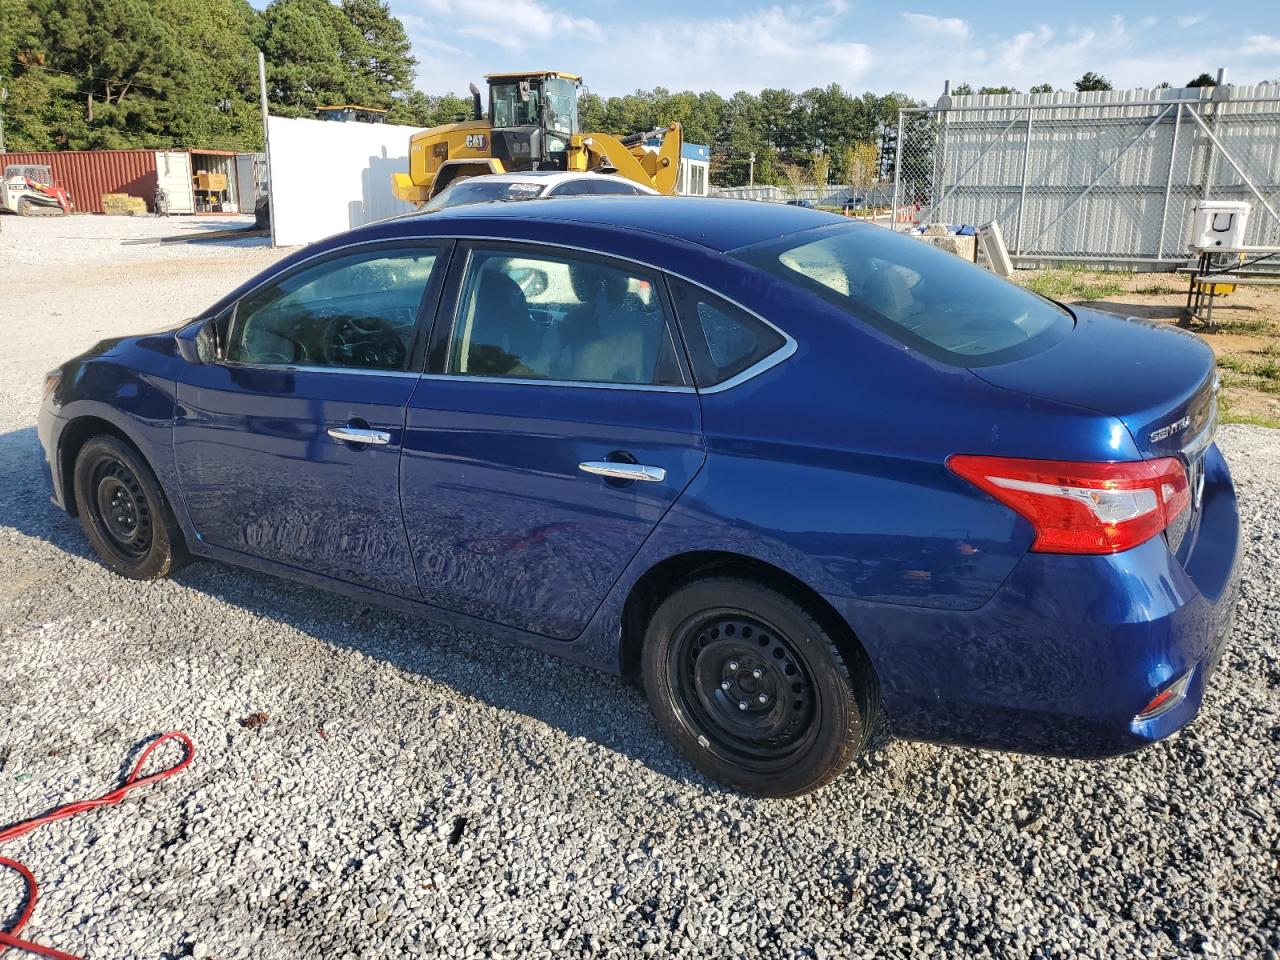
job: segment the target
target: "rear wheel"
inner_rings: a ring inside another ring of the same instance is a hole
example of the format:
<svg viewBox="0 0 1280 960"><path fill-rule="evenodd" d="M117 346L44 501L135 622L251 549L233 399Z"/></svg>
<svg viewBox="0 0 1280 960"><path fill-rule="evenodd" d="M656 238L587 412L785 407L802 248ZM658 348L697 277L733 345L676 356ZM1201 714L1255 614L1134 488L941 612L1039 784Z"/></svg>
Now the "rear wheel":
<svg viewBox="0 0 1280 960"><path fill-rule="evenodd" d="M25 217L33 215L34 209L34 205L30 199L24 197L19 200L17 207L18 214Z"/></svg>
<svg viewBox="0 0 1280 960"><path fill-rule="evenodd" d="M176 521L153 473L136 451L115 436L99 436L87 441L77 455L74 474L75 497L81 524L97 555L113 571L125 577L143 580L158 579L176 571L187 562L188 556Z"/></svg>
<svg viewBox="0 0 1280 960"><path fill-rule="evenodd" d="M642 660L644 686L659 726L681 753L703 773L734 788L762 796L792 796L812 791L838 776L866 743L879 702L874 675L861 650L841 650L811 613L782 593L749 581L719 577L699 580L676 591L659 606L648 626Z"/></svg>

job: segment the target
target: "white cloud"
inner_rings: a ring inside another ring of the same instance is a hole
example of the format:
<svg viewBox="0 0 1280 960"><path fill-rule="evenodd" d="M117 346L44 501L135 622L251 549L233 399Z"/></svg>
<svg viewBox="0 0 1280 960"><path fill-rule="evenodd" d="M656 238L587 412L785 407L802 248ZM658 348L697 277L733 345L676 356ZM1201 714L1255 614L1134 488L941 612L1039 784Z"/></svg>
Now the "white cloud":
<svg viewBox="0 0 1280 960"><path fill-rule="evenodd" d="M534 0L425 0L422 7L445 20L440 24L463 35L492 43L508 51L518 51L545 40L576 40L595 41L601 38L601 29L594 20L575 16Z"/></svg>
<svg viewBox="0 0 1280 960"><path fill-rule="evenodd" d="M932 15L908 12L903 12L902 17L911 24L922 31L935 34L941 34L956 38L965 38L969 35L970 29L969 24L961 18L947 17L940 17Z"/></svg>
<svg viewBox="0 0 1280 960"><path fill-rule="evenodd" d="M1247 37L1241 49L1242 53L1247 56L1280 56L1280 39L1264 34L1253 34Z"/></svg>
<svg viewBox="0 0 1280 960"><path fill-rule="evenodd" d="M1186 15L1178 16L1176 19L1179 26L1185 29L1189 28L1205 20L1207 15L1202 13L1200 14Z"/></svg>

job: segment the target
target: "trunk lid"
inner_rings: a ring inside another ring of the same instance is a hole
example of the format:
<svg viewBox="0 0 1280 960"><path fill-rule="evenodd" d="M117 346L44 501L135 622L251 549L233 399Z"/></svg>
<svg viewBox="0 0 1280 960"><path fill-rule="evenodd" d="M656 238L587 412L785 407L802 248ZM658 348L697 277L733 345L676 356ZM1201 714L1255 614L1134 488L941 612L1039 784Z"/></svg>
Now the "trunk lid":
<svg viewBox="0 0 1280 960"><path fill-rule="evenodd" d="M1183 560L1183 546L1195 540L1186 536L1198 521L1204 478L1203 454L1213 440L1216 427L1218 382L1214 355L1208 345L1190 333L1171 326L1076 307L1076 326L1070 334L1040 353L1004 365L976 368L971 372L997 386L1025 394L1063 402L1116 417L1125 425L1143 459L1182 458L1192 496L1190 509L1183 511L1165 533L1171 549Z"/></svg>
<svg viewBox="0 0 1280 960"><path fill-rule="evenodd" d="M1215 359L1210 347L1192 334L1169 325L1116 316L1075 307L1076 324L1071 334L1039 353L1007 364L975 368L970 372L1001 388L1091 409L1121 419L1144 459L1180 456L1190 468L1213 440L1217 412Z"/></svg>

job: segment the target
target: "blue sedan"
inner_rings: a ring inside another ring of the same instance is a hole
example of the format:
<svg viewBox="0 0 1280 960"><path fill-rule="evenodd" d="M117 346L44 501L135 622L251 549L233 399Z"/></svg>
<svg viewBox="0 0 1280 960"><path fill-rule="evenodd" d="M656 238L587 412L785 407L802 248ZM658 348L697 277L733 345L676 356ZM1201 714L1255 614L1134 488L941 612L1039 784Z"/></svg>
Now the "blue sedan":
<svg viewBox="0 0 1280 960"><path fill-rule="evenodd" d="M863 747L879 717L901 738L1085 758L1120 754L1169 736L1194 718L1219 655L1236 596L1239 526L1233 483L1214 441L1217 384L1211 350L1187 333L1048 302L952 256L877 226L787 205L637 196L476 205L374 224L298 251L173 330L106 341L49 374L38 428L56 503L78 518L102 562L126 578L161 578L194 556L225 561L496 633L595 667L640 677L660 729L697 769L744 792L797 795L833 780Z"/></svg>

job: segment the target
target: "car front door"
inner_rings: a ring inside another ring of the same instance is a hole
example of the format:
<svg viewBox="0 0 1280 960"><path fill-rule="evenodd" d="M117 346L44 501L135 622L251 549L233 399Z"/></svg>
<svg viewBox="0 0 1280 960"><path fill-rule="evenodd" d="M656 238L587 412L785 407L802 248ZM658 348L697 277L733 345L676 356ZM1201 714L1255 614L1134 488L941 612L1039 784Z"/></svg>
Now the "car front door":
<svg viewBox="0 0 1280 960"><path fill-rule="evenodd" d="M563 640L578 635L637 550L704 462L700 409L658 273L645 268L583 254L511 244L460 243L432 341L428 370L408 404L400 493L423 598L436 605Z"/></svg>
<svg viewBox="0 0 1280 960"><path fill-rule="evenodd" d="M209 544L404 596L419 596L399 502L398 475L406 405L420 374L429 319L433 317L451 244L422 242L354 246L305 264L245 295L221 324L223 345L218 362L194 366L178 388L179 409L174 432L174 449L184 500L198 536Z"/></svg>

